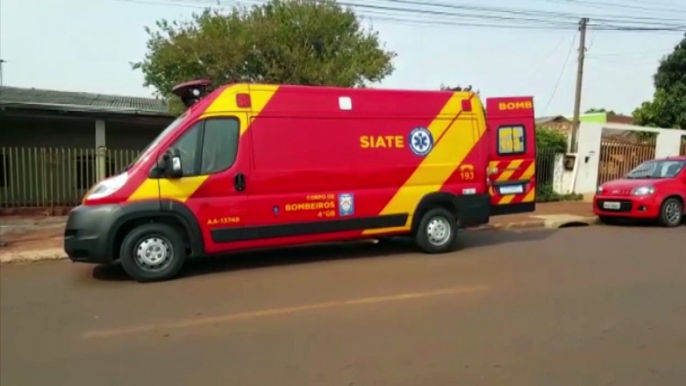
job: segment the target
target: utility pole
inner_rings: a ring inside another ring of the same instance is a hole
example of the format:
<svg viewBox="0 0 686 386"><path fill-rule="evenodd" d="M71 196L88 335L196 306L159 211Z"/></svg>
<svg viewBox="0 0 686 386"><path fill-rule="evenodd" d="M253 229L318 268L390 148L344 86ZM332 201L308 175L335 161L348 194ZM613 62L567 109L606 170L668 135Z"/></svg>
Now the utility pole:
<svg viewBox="0 0 686 386"><path fill-rule="evenodd" d="M4 63L7 61L0 59L0 86L4 85L3 84L3 63Z"/></svg>
<svg viewBox="0 0 686 386"><path fill-rule="evenodd" d="M576 84L575 97L574 112L572 125L571 136L568 146L568 151L571 153L576 153L578 144L578 134L580 123L580 108L582 89L583 70L585 54L585 44L587 25L589 18L582 18L579 23L580 38L580 42L578 56L577 79Z"/></svg>

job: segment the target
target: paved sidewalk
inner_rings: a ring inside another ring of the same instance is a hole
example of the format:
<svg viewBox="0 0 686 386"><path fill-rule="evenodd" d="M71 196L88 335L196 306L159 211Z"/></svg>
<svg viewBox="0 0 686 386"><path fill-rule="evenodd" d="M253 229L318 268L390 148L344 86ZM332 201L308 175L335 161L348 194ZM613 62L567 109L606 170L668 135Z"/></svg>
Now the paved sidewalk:
<svg viewBox="0 0 686 386"><path fill-rule="evenodd" d="M58 259L66 257L63 250L63 234L67 216L48 217L44 216L2 216L0 220L0 262L34 260Z"/></svg>
<svg viewBox="0 0 686 386"><path fill-rule="evenodd" d="M29 217L17 216L2 216L0 220L0 262L44 260L65 258L63 247L63 233L66 216L47 217L33 216ZM581 222L590 223L594 221L591 204L583 202L560 202L552 203L538 204L536 212L528 214L505 215L491 218L491 223L484 228L504 229L530 227L558 227L563 224Z"/></svg>

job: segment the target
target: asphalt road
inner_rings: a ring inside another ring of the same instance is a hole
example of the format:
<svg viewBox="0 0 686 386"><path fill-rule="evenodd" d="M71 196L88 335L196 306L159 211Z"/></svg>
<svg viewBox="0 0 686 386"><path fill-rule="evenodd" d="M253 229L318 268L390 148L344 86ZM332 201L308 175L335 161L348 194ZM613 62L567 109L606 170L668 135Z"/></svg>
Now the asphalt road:
<svg viewBox="0 0 686 386"><path fill-rule="evenodd" d="M5 265L0 268L0 385L64 385L297 385L432 385L686 385L686 229L592 227L550 231L504 232L482 231L462 234L463 249L453 254L436 256L421 255L401 244L381 245L355 244L264 252L195 262L186 269L182 278L165 283L141 284L129 281L118 267L105 269L63 262Z"/></svg>

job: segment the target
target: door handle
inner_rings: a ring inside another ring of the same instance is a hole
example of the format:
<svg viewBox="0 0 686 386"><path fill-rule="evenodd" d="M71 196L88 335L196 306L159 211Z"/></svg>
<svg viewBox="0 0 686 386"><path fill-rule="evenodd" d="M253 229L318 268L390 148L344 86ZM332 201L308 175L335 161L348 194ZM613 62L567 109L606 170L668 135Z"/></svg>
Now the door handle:
<svg viewBox="0 0 686 386"><path fill-rule="evenodd" d="M244 174L240 173L237 173L234 179L234 184L236 191L243 191L245 188L245 178Z"/></svg>

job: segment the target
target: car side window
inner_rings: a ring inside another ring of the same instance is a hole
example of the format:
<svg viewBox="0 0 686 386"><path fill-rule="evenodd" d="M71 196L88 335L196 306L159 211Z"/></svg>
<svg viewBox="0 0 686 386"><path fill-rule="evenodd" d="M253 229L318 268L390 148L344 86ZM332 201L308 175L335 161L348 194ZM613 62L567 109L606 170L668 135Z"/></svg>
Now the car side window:
<svg viewBox="0 0 686 386"><path fill-rule="evenodd" d="M236 159L238 146L239 132L239 121L234 118L213 118L205 121L204 127L202 157L200 170L200 174L210 174L219 172L232 166Z"/></svg>
<svg viewBox="0 0 686 386"><path fill-rule="evenodd" d="M203 124L202 122L197 122L178 139L172 146L178 150L180 154L182 164L183 174L185 176L191 176L197 174L197 156L200 151L200 136Z"/></svg>

